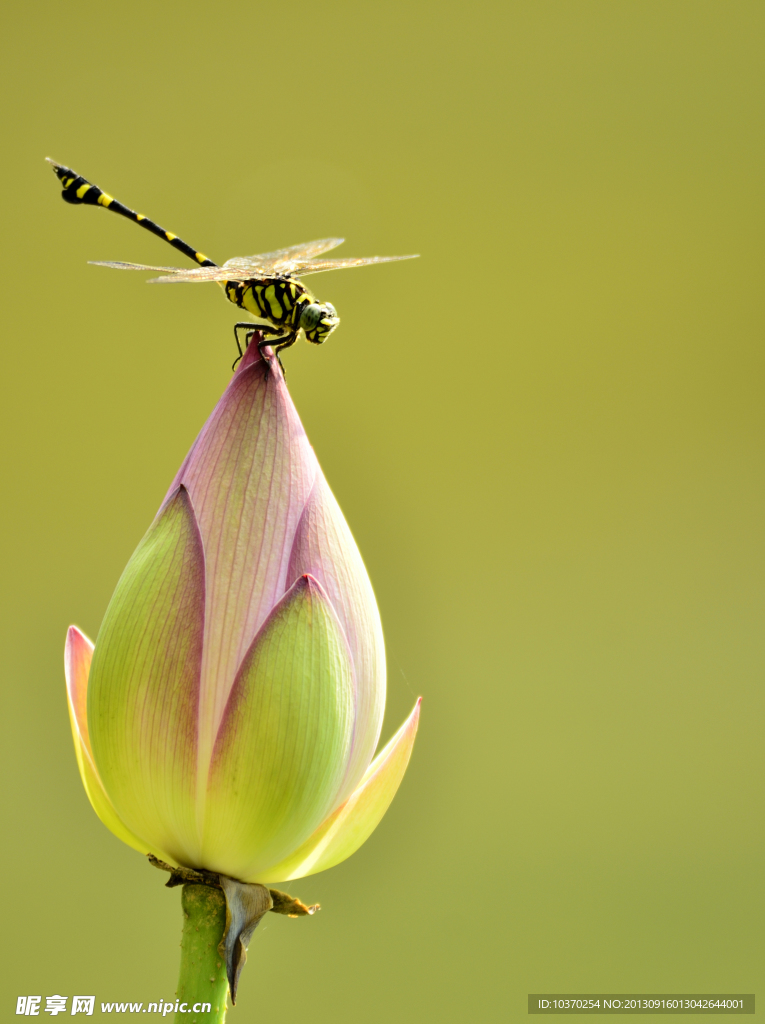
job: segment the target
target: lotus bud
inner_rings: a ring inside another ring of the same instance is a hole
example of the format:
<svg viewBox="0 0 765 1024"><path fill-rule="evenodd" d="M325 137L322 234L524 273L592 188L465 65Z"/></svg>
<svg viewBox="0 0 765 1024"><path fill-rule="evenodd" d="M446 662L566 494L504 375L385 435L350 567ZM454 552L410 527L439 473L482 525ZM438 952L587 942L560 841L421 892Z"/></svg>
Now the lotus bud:
<svg viewBox="0 0 765 1024"><path fill-rule="evenodd" d="M128 846L176 865L216 873L243 883L265 883L311 875L341 862L361 846L382 818L404 775L417 729L420 704L375 758L385 702L385 661L381 624L372 588L355 542L317 462L275 360L261 357L253 343L182 465L155 518L126 567L104 617L95 646L74 626L68 632L65 662L71 722L78 764L86 792L100 820Z"/></svg>

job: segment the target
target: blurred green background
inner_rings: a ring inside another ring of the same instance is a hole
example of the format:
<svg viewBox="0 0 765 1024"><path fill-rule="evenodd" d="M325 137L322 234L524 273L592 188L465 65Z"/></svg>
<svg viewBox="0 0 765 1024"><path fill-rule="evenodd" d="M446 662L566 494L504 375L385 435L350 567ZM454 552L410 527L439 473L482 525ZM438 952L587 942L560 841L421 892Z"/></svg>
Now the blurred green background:
<svg viewBox="0 0 765 1024"><path fill-rule="evenodd" d="M183 264L160 240L101 210L66 207L43 156L55 157L219 260L330 234L348 237L338 256L421 252L420 261L311 278L318 296L337 305L343 324L323 350L301 345L287 355L291 390L323 467L362 549L381 607L390 659L386 739L423 693L423 727L402 789L377 832L351 861L290 888L325 909L312 921L268 920L255 935L232 1021L493 1022L524 1018L527 992L756 992L762 981L762 905L763 431L763 3L563 0L352 3L101 3L8 5L2 36L2 417L4 932L2 1020L14 1014L17 994L94 994L98 1001L168 999L175 991L180 925L179 893L96 821L79 783L69 732L61 667L65 628L74 621L94 637L114 585L188 447L229 378L236 313L215 287L147 288L141 278L87 266L88 258Z"/></svg>

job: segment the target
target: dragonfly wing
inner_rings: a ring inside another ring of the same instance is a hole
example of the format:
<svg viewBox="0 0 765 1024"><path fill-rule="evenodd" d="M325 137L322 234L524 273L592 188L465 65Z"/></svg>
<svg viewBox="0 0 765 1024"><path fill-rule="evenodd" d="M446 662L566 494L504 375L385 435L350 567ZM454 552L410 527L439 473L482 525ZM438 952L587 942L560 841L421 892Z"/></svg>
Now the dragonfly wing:
<svg viewBox="0 0 765 1024"><path fill-rule="evenodd" d="M318 255L340 244L341 239L323 239L287 248L270 253L231 259L222 266L204 267L189 270L176 268L148 267L141 265L117 263L101 264L122 269L145 269L166 271L163 276L153 279L148 283L185 283L216 281L243 281L293 274L300 277L319 272L416 258L416 255L329 259L324 260L312 258L311 254Z"/></svg>
<svg viewBox="0 0 765 1024"><path fill-rule="evenodd" d="M326 238L289 247L280 252L274 262L275 269L280 269L296 261L305 260L312 258L337 247L345 241L341 238Z"/></svg>
<svg viewBox="0 0 765 1024"><path fill-rule="evenodd" d="M151 279L148 283L186 283L220 281L241 281L260 276L256 273L244 271L237 272L229 267L212 266L214 267L201 267L194 270L179 270L168 276Z"/></svg>
<svg viewBox="0 0 765 1024"><path fill-rule="evenodd" d="M266 253L231 259L226 262L225 267L232 268L237 273L249 273L249 276L276 276L290 271L291 265L295 260L305 260L331 250L341 244L345 240L338 238L327 238L300 244Z"/></svg>
<svg viewBox="0 0 765 1024"><path fill-rule="evenodd" d="M302 277L315 273L394 261L418 258L419 253L410 255L357 258L318 260L296 260L291 272L297 276Z"/></svg>
<svg viewBox="0 0 765 1024"><path fill-rule="evenodd" d="M93 265L103 266L115 269L152 271L158 271L175 274L184 272L183 268L137 264L125 262L89 261Z"/></svg>
<svg viewBox="0 0 765 1024"><path fill-rule="evenodd" d="M318 255L340 244L342 239L333 238L313 241L267 253L230 259L221 267L207 267L194 269L173 271L172 277L166 275L149 283L169 283L230 280L235 281L243 281L283 275L290 272L293 264L297 260L303 263L310 262L310 255Z"/></svg>

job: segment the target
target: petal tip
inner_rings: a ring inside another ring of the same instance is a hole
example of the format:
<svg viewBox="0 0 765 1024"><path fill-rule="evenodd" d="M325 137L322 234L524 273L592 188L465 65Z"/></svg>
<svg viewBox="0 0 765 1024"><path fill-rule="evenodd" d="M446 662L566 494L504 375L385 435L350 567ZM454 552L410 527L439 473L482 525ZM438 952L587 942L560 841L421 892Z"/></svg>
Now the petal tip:
<svg viewBox="0 0 765 1024"><path fill-rule="evenodd" d="M310 598L317 597L331 606L332 603L327 592L315 576L309 573L305 573L298 577L293 585L292 589L294 593L303 592Z"/></svg>
<svg viewBox="0 0 765 1024"><path fill-rule="evenodd" d="M93 643L80 628L73 624L68 627L66 641L67 645L78 643L84 643L92 648L94 647Z"/></svg>
<svg viewBox="0 0 765 1024"><path fill-rule="evenodd" d="M281 367L276 357L273 348L269 345L259 349L259 344L263 344L264 336L260 331L254 331L251 340L235 371L234 376L239 376L251 368L264 375L267 373L266 384L272 380L276 382L285 382Z"/></svg>
<svg viewBox="0 0 765 1024"><path fill-rule="evenodd" d="M423 696L418 696L414 706L408 717L400 728L399 732L410 730L414 727L416 729L419 721L420 713L423 700Z"/></svg>

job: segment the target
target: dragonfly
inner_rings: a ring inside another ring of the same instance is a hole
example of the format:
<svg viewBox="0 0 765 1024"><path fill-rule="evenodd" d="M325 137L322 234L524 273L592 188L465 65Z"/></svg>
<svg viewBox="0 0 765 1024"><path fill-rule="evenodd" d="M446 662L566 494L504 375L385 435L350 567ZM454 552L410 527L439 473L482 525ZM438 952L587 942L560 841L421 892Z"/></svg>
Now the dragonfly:
<svg viewBox="0 0 765 1024"><path fill-rule="evenodd" d="M302 334L308 342L319 345L324 343L340 322L336 309L330 302L319 302L299 279L316 273L414 258L418 255L318 259L341 244L343 238L325 238L255 255L229 259L221 266L171 232L145 216L124 205L70 168L46 157L62 186L62 197L67 203L99 206L126 217L167 242L198 265L193 269L110 261L89 261L95 265L116 269L157 272L161 275L148 283L181 283L218 282L229 300L257 320L239 321L234 326L234 335L239 355L232 366L232 370L244 355L238 332L243 331L245 351L256 332L263 336L257 347L269 368L262 349L270 345L283 372L280 353L293 345Z"/></svg>

